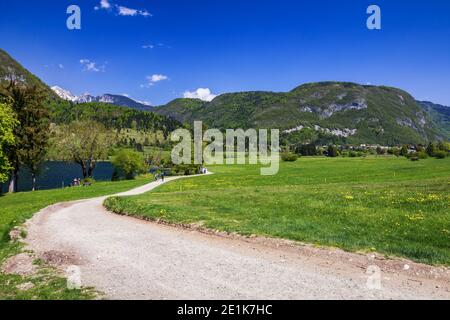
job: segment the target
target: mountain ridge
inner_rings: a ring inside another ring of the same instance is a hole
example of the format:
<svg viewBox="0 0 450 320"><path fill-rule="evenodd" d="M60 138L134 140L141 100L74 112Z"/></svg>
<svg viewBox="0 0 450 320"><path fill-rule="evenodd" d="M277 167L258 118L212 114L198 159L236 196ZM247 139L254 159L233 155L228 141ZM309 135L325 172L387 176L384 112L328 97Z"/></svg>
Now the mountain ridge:
<svg viewBox="0 0 450 320"><path fill-rule="evenodd" d="M53 91L50 87L29 71L25 68L7 53L7 52L0 48L0 84L9 81L10 77L11 77L16 81L23 83L27 85L35 85L47 94L49 98L53 100L57 100L60 98Z"/></svg>
<svg viewBox="0 0 450 320"><path fill-rule="evenodd" d="M58 104L65 100L76 105L85 102L93 102L106 103L143 111L154 112L189 125L193 120L202 120L207 126L221 129L234 128L279 128L285 136L304 136L306 131L311 135L326 136L331 142L338 138L344 143L376 143L392 145L406 143L416 144L436 140L448 140L450 136L450 111L444 106L428 102L416 101L411 94L401 89L384 86L361 85L349 82L320 82L303 84L287 92L252 91L248 92L227 93L217 96L211 102L188 98L176 99L162 106L152 107L121 95L106 94L101 96L84 95L77 97L68 91L58 87L52 89L22 66L4 51L0 49L0 82L5 81L7 76L13 76L20 81L41 87Z"/></svg>
<svg viewBox="0 0 450 320"><path fill-rule="evenodd" d="M131 108L138 110L142 110L147 111L151 106L135 100L123 95L110 94L108 93L98 96L94 96L87 93L79 96L74 95L69 91L62 88L58 86L54 86L50 88L63 100L70 101L76 103L81 103L100 102L105 103Z"/></svg>
<svg viewBox="0 0 450 320"><path fill-rule="evenodd" d="M209 127L224 129L229 128L277 128L289 136L305 129L310 129L319 133L344 138L349 143L377 143L388 144L411 143L426 143L427 141L449 139L449 134L436 125L428 111L413 98L411 94L401 89L385 86L364 85L348 82L334 82L328 81L303 84L287 92L276 92L256 91L229 93L223 94L208 102L190 99L176 99L165 105L152 108L153 111L185 123L190 123L195 120L201 120Z"/></svg>

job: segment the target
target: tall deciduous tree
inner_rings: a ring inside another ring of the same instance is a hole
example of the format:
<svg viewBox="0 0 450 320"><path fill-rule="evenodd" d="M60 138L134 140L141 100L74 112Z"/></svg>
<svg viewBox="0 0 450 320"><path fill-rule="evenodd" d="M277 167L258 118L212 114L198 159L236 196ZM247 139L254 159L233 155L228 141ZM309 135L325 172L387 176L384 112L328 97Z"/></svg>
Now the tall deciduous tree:
<svg viewBox="0 0 450 320"><path fill-rule="evenodd" d="M10 101L0 101L0 183L4 183L8 180L9 174L12 168L9 161L7 154L7 148L8 148L14 145L15 141L13 132L18 123L14 112L11 106Z"/></svg>
<svg viewBox="0 0 450 320"><path fill-rule="evenodd" d="M33 191L35 188L35 177L39 170L39 166L44 159L48 148L50 120L50 112L48 108L45 104L47 98L44 92L36 86L26 86L11 77L7 91L12 101L12 107L20 124L14 128L14 136L17 142L12 147L8 148L8 154L10 162L12 166L9 191L14 192L17 187L18 174L21 165L27 167L31 173L32 177Z"/></svg>
<svg viewBox="0 0 450 320"><path fill-rule="evenodd" d="M109 148L111 147L113 135L111 131L107 130L102 124L91 120L75 121L67 125L63 125L56 129L55 142L55 146L61 159L74 162L80 165L82 172L83 178L92 177L98 160L107 159Z"/></svg>
<svg viewBox="0 0 450 320"><path fill-rule="evenodd" d="M116 169L125 174L125 179L133 179L136 175L141 173L145 173L147 169L147 165L146 164L142 153L132 150L123 149L116 152L113 158L112 163L115 168Z"/></svg>

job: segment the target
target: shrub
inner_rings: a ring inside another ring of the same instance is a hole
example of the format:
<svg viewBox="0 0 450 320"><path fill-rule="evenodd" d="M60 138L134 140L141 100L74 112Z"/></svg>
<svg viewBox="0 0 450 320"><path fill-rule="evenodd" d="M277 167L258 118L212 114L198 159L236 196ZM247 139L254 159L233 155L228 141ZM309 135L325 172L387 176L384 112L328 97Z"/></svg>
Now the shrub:
<svg viewBox="0 0 450 320"><path fill-rule="evenodd" d="M126 149L122 149L117 152L113 158L112 163L115 168L120 172L124 174L126 179L134 179L135 175L140 174L146 172L147 168L142 153L131 150Z"/></svg>
<svg viewBox="0 0 450 320"><path fill-rule="evenodd" d="M432 142L427 146L426 151L429 156L434 157L437 151L438 151L436 143Z"/></svg>
<svg viewBox="0 0 450 320"><path fill-rule="evenodd" d="M379 155L384 155L386 153L385 149L381 148L382 147L377 147L376 149L376 153Z"/></svg>
<svg viewBox="0 0 450 320"><path fill-rule="evenodd" d="M191 164L182 164L178 165L174 165L171 169L171 174L174 175L194 175L199 173L200 171L201 165Z"/></svg>
<svg viewBox="0 0 450 320"><path fill-rule="evenodd" d="M396 147L392 147L394 148L390 148L388 151L388 153L393 155L397 157L401 156L400 155L400 149Z"/></svg>
<svg viewBox="0 0 450 320"><path fill-rule="evenodd" d="M339 152L336 146L332 145L329 145L328 148L327 153L328 157L337 157L339 154Z"/></svg>
<svg viewBox="0 0 450 320"><path fill-rule="evenodd" d="M299 157L295 154L290 152L285 152L281 154L281 158L283 161L292 162L296 161L298 158Z"/></svg>
<svg viewBox="0 0 450 320"><path fill-rule="evenodd" d="M406 157L412 161L419 161L420 159L424 159L428 158L428 155L423 151L419 152L416 152L408 154Z"/></svg>
<svg viewBox="0 0 450 320"><path fill-rule="evenodd" d="M408 146L404 145L403 145L399 152L400 157L401 156L403 156L407 157L409 153L408 150Z"/></svg>
<svg viewBox="0 0 450 320"><path fill-rule="evenodd" d="M443 159L447 157L447 152L446 152L442 150L437 150L439 151L435 151L434 156L435 157L438 159Z"/></svg>
<svg viewBox="0 0 450 320"><path fill-rule="evenodd" d="M303 156L315 156L318 154L316 146L313 144L304 144L306 145L301 145L296 149L296 153L300 154Z"/></svg>
<svg viewBox="0 0 450 320"><path fill-rule="evenodd" d="M93 184L95 181L95 179L91 177L88 177L82 180L82 182L83 186L85 184Z"/></svg>
<svg viewBox="0 0 450 320"><path fill-rule="evenodd" d="M427 159L428 157L427 153L424 151L421 151L417 152L417 155L419 159Z"/></svg>

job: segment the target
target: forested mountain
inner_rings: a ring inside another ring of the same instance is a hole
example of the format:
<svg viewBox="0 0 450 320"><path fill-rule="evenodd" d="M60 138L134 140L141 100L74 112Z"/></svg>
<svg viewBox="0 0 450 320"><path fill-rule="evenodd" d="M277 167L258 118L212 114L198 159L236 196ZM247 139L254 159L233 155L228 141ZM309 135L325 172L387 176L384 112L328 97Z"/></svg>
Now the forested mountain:
<svg viewBox="0 0 450 320"><path fill-rule="evenodd" d="M26 69L19 63L15 60L7 53L4 50L0 49L0 84L5 84L8 80L9 82L11 75L14 80L22 83L28 86L36 85L40 89L47 93L48 96L52 99L59 99L57 95L43 82L41 80Z"/></svg>
<svg viewBox="0 0 450 320"><path fill-rule="evenodd" d="M447 136L450 136L450 107L441 105L426 101L417 101L427 112L431 118L437 125Z"/></svg>
<svg viewBox="0 0 450 320"><path fill-rule="evenodd" d="M150 105L134 100L126 96L122 95L110 94L106 94L99 96L93 96L89 94L85 94L78 96L74 95L69 91L62 88L58 86L53 86L51 89L62 99L68 101L78 103L101 102L134 109L148 111Z"/></svg>
<svg viewBox="0 0 450 320"><path fill-rule="evenodd" d="M181 123L176 120L151 112L144 111L145 109L150 110L149 106L137 102L124 96L110 95L104 95L100 97L94 97L85 101L58 87L50 88L37 77L31 73L4 51L0 49L0 89L5 86L11 77L16 81L26 86L36 86L46 94L49 98L47 104L51 110L51 121L57 124L69 123L74 120L81 120L90 119L95 120L103 124L108 128L119 129L129 128L138 130L155 131L162 131L167 137L168 133L181 126ZM7 94L3 90L0 95ZM118 103L122 105L114 105Z"/></svg>
<svg viewBox="0 0 450 320"><path fill-rule="evenodd" d="M203 120L209 127L226 128L279 128L286 134L292 134L307 129L320 133L341 138L350 143L377 143L384 144L421 143L437 139L448 139L448 135L442 129L439 122L434 118L408 93L400 89L382 86L361 85L353 83L331 82L322 82L302 85L289 92L244 92L223 94L208 102L192 99L177 99L164 106L156 107L154 111L171 117L180 121L190 123L195 120Z"/></svg>
<svg viewBox="0 0 450 320"><path fill-rule="evenodd" d="M94 120L103 124L108 128L115 129L124 129L129 128L137 130L152 131L162 131L166 137L172 131L181 126L181 123L176 120L156 113L141 111L109 104L96 102L76 104L69 102L57 103L52 105L53 122L57 124L66 124L76 120Z"/></svg>
<svg viewBox="0 0 450 320"><path fill-rule="evenodd" d="M76 97L69 92L58 87L53 90L23 67L4 51L0 50L0 82L5 82L10 76L27 85L36 85L48 94L55 123L61 123L80 118L91 118L115 128L133 128L149 130L161 130L167 133L183 123L190 124L195 120L202 120L208 127L221 128L279 128L287 136L301 135L306 131L332 140L336 138L345 143L376 143L390 145L408 143L416 144L434 140L448 140L450 136L450 108L427 102L418 102L408 93L400 89L383 86L375 86L341 82L325 82L305 84L298 87L289 92L266 92L260 91L231 93L223 94L208 102L196 99L177 99L163 106L151 107L123 96L107 94L99 97L87 95Z"/></svg>

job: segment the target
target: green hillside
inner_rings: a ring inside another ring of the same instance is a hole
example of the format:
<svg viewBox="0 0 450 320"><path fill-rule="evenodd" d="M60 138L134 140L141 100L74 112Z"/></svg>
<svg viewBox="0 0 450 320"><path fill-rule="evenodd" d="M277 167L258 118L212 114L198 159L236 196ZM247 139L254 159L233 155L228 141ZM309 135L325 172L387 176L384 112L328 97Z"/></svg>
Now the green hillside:
<svg viewBox="0 0 450 320"><path fill-rule="evenodd" d="M148 112L124 107L116 106L111 104L95 102L89 103L76 104L65 101L52 104L52 121L58 124L66 124L76 120L94 120L105 125L109 129L124 129L129 128L137 130L150 131L162 131L166 137L171 132L180 127L181 123L171 118L152 112Z"/></svg>
<svg viewBox="0 0 450 320"><path fill-rule="evenodd" d="M17 80L28 86L36 85L48 94L49 99L48 104L51 110L52 117L52 121L57 124L69 123L75 120L92 119L97 121L112 129L123 129L128 128L147 131L162 131L166 137L172 131L181 126L181 123L171 118L152 112L143 111L104 103L85 103L77 104L67 101L61 99L43 82L37 77L31 73L4 51L0 49L0 83L6 85L9 78L12 76ZM5 94L2 90L2 86L0 85L0 95Z"/></svg>
<svg viewBox="0 0 450 320"><path fill-rule="evenodd" d="M293 134L305 128L309 128L317 132L341 138L349 143L378 143L382 144L421 143L431 140L449 138L443 132L409 93L399 89L381 86L365 86L352 83L330 82L304 84L287 93L263 92L250 92L230 93L219 96L209 103L190 99L178 99L164 106L155 108L154 111L174 118L180 121L190 123L195 120L203 120L209 127L224 128L278 128L289 134Z"/></svg>
<svg viewBox="0 0 450 320"><path fill-rule="evenodd" d="M181 122L190 122L194 118L197 111L202 109L202 107L207 103L198 99L192 99L180 98L174 100L170 102L166 105L161 107L157 107L151 108L152 111L160 114L166 116L176 119Z"/></svg>
<svg viewBox="0 0 450 320"><path fill-rule="evenodd" d="M417 101L427 112L433 121L437 124L439 128L445 135L450 136L450 107L441 105L426 101Z"/></svg>
<svg viewBox="0 0 450 320"><path fill-rule="evenodd" d="M30 72L8 54L4 50L0 49L0 83L5 83L12 76L18 81L30 86L36 85L38 87L48 94L49 97L53 100L60 100L60 98L43 82L37 77Z"/></svg>

